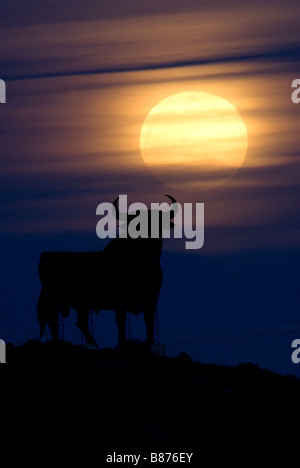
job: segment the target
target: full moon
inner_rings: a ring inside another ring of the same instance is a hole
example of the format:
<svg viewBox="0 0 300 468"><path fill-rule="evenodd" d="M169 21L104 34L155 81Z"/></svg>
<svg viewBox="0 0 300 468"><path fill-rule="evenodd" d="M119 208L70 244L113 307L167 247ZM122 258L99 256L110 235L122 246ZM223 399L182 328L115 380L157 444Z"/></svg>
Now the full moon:
<svg viewBox="0 0 300 468"><path fill-rule="evenodd" d="M242 165L246 154L248 143L247 129L244 122L237 109L228 101L218 96L202 92L182 92L170 96L162 100L150 110L143 123L140 135L140 148L145 163L158 179L162 180L166 184L184 190L209 189L222 185L230 179Z"/></svg>

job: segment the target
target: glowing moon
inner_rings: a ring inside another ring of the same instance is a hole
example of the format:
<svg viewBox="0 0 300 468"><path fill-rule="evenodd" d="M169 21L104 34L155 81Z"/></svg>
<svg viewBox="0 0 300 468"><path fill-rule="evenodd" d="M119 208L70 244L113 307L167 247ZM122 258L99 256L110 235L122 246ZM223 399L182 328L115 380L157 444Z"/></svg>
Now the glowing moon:
<svg viewBox="0 0 300 468"><path fill-rule="evenodd" d="M228 101L218 96L201 92L182 92L168 97L160 101L148 114L143 124L140 135L140 148L145 163L156 176L167 184L185 190L206 189L221 185L230 179L242 165L246 154L248 143L247 130L244 122L237 109Z"/></svg>

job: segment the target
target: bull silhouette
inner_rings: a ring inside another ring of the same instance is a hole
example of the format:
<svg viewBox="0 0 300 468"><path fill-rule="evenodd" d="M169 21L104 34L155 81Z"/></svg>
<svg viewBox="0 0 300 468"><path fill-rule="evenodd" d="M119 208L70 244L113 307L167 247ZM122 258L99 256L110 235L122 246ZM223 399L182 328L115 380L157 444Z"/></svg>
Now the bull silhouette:
<svg viewBox="0 0 300 468"><path fill-rule="evenodd" d="M118 329L118 343L122 346L126 341L125 329L126 315L126 310L138 315L143 310L147 336L147 343L152 344L154 339L153 331L156 306L162 283L162 273L160 262L163 240L163 229L170 229L174 227L173 219L176 214L177 207L175 198L166 195L172 202L172 208L167 212L158 211L159 227L157 238L151 238L151 223L153 219L153 210L147 210L148 220L148 238L115 237L102 251L84 252L46 252L42 253L39 264L39 275L41 283L41 290L37 306L37 313L40 326L40 337L42 337L48 323L53 341L58 341L58 316L60 311L63 317L67 317L71 308L77 312L77 325L86 338L88 344L98 345L88 329L88 318L90 311L114 310ZM123 214L118 211L118 197L113 203L117 220L122 221ZM127 228L130 223L140 212L133 213L127 213Z"/></svg>

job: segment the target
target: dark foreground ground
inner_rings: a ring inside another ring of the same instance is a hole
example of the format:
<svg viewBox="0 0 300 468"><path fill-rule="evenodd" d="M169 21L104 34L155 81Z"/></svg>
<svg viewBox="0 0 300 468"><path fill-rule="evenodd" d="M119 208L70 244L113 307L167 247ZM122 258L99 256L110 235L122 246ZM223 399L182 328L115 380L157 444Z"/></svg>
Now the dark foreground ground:
<svg viewBox="0 0 300 468"><path fill-rule="evenodd" d="M129 345L127 350L119 351L110 349L94 350L62 342L55 345L51 343L30 342L19 346L7 345L7 364L0 365L1 418L1 444L13 454L29 452L47 457L54 454L59 458L63 454L93 456L96 466L112 466L104 462L108 453L135 453L139 451L182 452L195 452L195 457L210 451L212 458L216 453L235 452L241 449L248 453L261 449L274 454L278 449L287 451L299 447L298 425L300 421L300 380L292 376L281 376L248 363L235 367L228 367L192 362L188 355L183 354L176 358L149 355L143 344Z"/></svg>

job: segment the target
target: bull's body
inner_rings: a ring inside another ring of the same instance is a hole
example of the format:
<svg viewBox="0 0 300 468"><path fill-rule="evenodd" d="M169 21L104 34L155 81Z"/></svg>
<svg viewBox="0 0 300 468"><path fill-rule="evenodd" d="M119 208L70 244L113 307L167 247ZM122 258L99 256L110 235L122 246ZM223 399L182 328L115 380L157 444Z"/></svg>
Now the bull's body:
<svg viewBox="0 0 300 468"><path fill-rule="evenodd" d="M88 317L91 310L98 312L102 309L114 310L118 327L120 345L126 341L125 332L126 310L136 314L144 311L148 343L153 343L153 328L156 305L162 282L162 273L160 262L163 241L162 234L163 226L173 227L172 220L176 213L172 209L168 214L168 218L161 217L159 236L151 239L151 228L152 212L148 209L148 225L149 229L147 238L115 238L102 251L77 253L71 252L48 252L42 254L39 265L39 274L42 287L37 307L42 336L48 323L53 340L58 340L58 316L60 311L63 316L68 316L70 307L76 311L78 316L77 325L83 333L90 344L97 344L88 329ZM116 200L114 203L117 219L121 219ZM137 214L128 214L128 219L134 219ZM173 204L177 202L172 197L168 196Z"/></svg>
<svg viewBox="0 0 300 468"><path fill-rule="evenodd" d="M39 265L39 274L42 287L38 304L38 315L41 327L41 336L48 322L53 340L58 339L58 315L60 311L63 316L67 316L70 308L76 310L78 317L77 324L86 337L88 343L96 344L88 329L88 316L91 310L98 312L103 309L115 311L119 332L119 343L125 342L125 319L127 310L135 314L144 311L147 333L147 340L153 343L153 323L157 299L160 291L162 280L162 273L157 252L152 252L151 246L147 239L132 240L132 239L114 239L103 251L78 253L72 252L50 252L42 254ZM148 260L145 267L145 254Z"/></svg>

